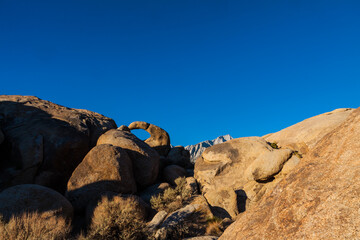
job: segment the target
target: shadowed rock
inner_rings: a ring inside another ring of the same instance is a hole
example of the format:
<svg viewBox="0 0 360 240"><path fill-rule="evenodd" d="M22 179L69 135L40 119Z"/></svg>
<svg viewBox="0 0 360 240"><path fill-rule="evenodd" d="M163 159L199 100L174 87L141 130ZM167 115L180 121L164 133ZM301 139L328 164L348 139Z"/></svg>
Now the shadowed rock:
<svg viewBox="0 0 360 240"><path fill-rule="evenodd" d="M137 129L142 129L146 131L150 134L150 137L144 141L149 145L149 146L153 148L162 156L166 156L170 150L170 139L169 135L166 131L159 127L155 125L141 121L137 121L130 124L129 127L130 130Z"/></svg>
<svg viewBox="0 0 360 240"><path fill-rule="evenodd" d="M175 185L175 180L178 178L187 176L186 175L186 170L183 168L177 165L170 165L166 167L165 167L162 173L163 175L163 179L167 182L173 185Z"/></svg>
<svg viewBox="0 0 360 240"><path fill-rule="evenodd" d="M2 131L0 127L0 145L4 140L4 136Z"/></svg>
<svg viewBox="0 0 360 240"><path fill-rule="evenodd" d="M97 145L106 144L111 144L122 148L126 150L131 159L133 164L133 168L135 179L138 185L144 187L148 186L154 183L157 178L159 170L160 161L160 157L158 153L148 145L144 142L139 139L134 135L130 132L126 131L122 131L117 129L112 129L100 136L98 140Z"/></svg>
<svg viewBox="0 0 360 240"><path fill-rule="evenodd" d="M1 129L6 137L0 148L2 155L2 160L0 164L0 189L9 186L25 183L34 183L50 187L62 192L66 189L66 184L73 171L91 148L95 145L98 138L101 134L108 130L116 127L115 122L111 119L97 113L85 110L67 108L32 96L0 95L0 121Z"/></svg>
<svg viewBox="0 0 360 240"><path fill-rule="evenodd" d="M126 151L119 147L117 147L107 144L103 144L95 147L89 152L73 173L68 183L66 196L77 211L81 211L85 209L89 202L95 199L100 199L104 192L109 191L119 193L132 193L136 192L136 184L133 174L132 163Z"/></svg>
<svg viewBox="0 0 360 240"><path fill-rule="evenodd" d="M193 166L190 161L190 154L188 150L187 150L182 146L176 146L172 148L171 149L168 154L165 161L165 165L178 165L185 168L192 168Z"/></svg>
<svg viewBox="0 0 360 240"><path fill-rule="evenodd" d="M55 216L61 216L69 220L71 220L73 216L73 208L70 202L63 196L59 193L49 188L44 187L39 185L31 184L24 184L11 187L4 190L0 193L0 214L7 221L13 216L20 216L26 213L34 213L36 212L40 214L42 218L49 218Z"/></svg>

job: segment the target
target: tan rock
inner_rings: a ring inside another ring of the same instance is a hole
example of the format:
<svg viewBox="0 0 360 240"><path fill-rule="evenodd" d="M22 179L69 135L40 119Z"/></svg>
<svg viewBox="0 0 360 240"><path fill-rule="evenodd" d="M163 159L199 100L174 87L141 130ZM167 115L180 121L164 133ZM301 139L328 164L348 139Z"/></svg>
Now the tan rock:
<svg viewBox="0 0 360 240"><path fill-rule="evenodd" d="M229 188L223 188L221 189L211 190L206 192L204 195L211 207L214 214L215 215L222 218L226 218L228 217L235 218L236 216L239 212L237 199L237 195L233 189Z"/></svg>
<svg viewBox="0 0 360 240"><path fill-rule="evenodd" d="M183 168L177 165L170 165L166 167L165 167L162 174L163 174L163 179L167 182L173 185L175 185L175 180L178 178L187 176L186 175L186 170Z"/></svg>
<svg viewBox="0 0 360 240"><path fill-rule="evenodd" d="M231 225L220 238L225 240L240 239L360 239L360 233L359 229L360 223L360 189L359 185L360 173L360 142L358 138L360 134L360 108L350 113L346 120L324 136L321 140L317 140L311 151L303 158L293 171L277 184L272 192L266 193L254 207L241 214L235 223Z"/></svg>
<svg viewBox="0 0 360 240"><path fill-rule="evenodd" d="M216 240L219 238L215 236L198 236L200 237L195 237L183 239L186 240Z"/></svg>
<svg viewBox="0 0 360 240"><path fill-rule="evenodd" d="M122 125L116 129L118 129L118 130L130 132L130 130L126 125Z"/></svg>
<svg viewBox="0 0 360 240"><path fill-rule="evenodd" d="M73 208L69 201L63 196L59 193L49 188L38 185L32 184L24 184L11 187L4 190L0 194L0 213L4 218L7 222L12 216L18 216L23 214L27 212L30 213L39 213L42 218L49 218L55 216L60 216L65 218L71 220L73 216Z"/></svg>
<svg viewBox="0 0 360 240"><path fill-rule="evenodd" d="M66 195L77 211L82 211L86 208L90 201L100 199L103 194L108 191L119 193L131 193L136 192L136 184L133 174L132 163L126 151L119 147L116 147L109 144L103 144L95 147L88 153L84 159L75 170L69 180Z"/></svg>
<svg viewBox="0 0 360 240"><path fill-rule="evenodd" d="M167 155L170 150L170 139L169 135L166 131L159 127L155 125L148 123L140 121L137 121L130 124L129 127L130 130L137 129L142 129L147 131L150 135L150 137L144 141L148 144L148 145L156 150L160 155L165 156Z"/></svg>
<svg viewBox="0 0 360 240"><path fill-rule="evenodd" d="M168 214L166 211L159 211L147 225L147 226L151 232L152 231L153 231L158 228L160 224L161 224Z"/></svg>
<svg viewBox="0 0 360 240"><path fill-rule="evenodd" d="M199 193L198 189L198 185L195 178L193 177L186 177L186 184L185 188L189 190L192 196L193 195L197 194Z"/></svg>
<svg viewBox="0 0 360 240"><path fill-rule="evenodd" d="M331 112L326 113L315 116L298 123L273 134L264 135L264 139L269 142L276 142L278 146L287 147L300 152L300 153L304 154L310 149L312 149L319 140L338 126L345 121L345 119L355 110L348 108L341 109L337 109Z"/></svg>
<svg viewBox="0 0 360 240"><path fill-rule="evenodd" d="M245 176L245 171L257 157L266 152L278 151L271 148L264 139L257 137L247 137L245 138L240 138L231 140L221 144L215 145L206 149L200 158L198 158L195 164L195 177L201 187L202 192L207 192L208 190L224 188L225 187L229 187L236 190L241 188L249 181Z"/></svg>
<svg viewBox="0 0 360 240"><path fill-rule="evenodd" d="M293 154L291 158L286 162L285 163L281 171L281 174L287 174L291 173L296 166L300 163L301 159L298 155Z"/></svg>
<svg viewBox="0 0 360 240"><path fill-rule="evenodd" d="M108 130L116 127L115 122L111 119L97 113L85 110L67 108L32 96L0 95L0 115L2 116L1 127L3 132L6 133L6 143L2 150L5 155L10 157L3 162L0 171L0 190L5 187L25 183L39 183L57 190L61 192L65 191L67 182L73 171L87 153L96 143L98 137L103 133Z"/></svg>
<svg viewBox="0 0 360 240"><path fill-rule="evenodd" d="M282 168L284 164L291 156L293 150L287 149L281 149L262 153L260 156L255 159L245 171L245 174L249 180L263 181L267 181L279 172Z"/></svg>
<svg viewBox="0 0 360 240"><path fill-rule="evenodd" d="M273 149L263 138L257 137L245 137L231 140L221 144L215 145L206 149L200 158L198 158L195 164L195 177L200 186L202 192L214 209L223 210L222 216L229 216L233 217L240 212L244 211L246 205L250 206L246 201L246 199L254 201L258 201L265 192L272 188L271 181L275 181L284 164L290 157L292 150L286 149ZM246 185L255 180L268 182L267 185L261 184L251 187L247 186L250 191L250 197L246 197L247 193L243 191ZM227 192L231 199L220 199Z"/></svg>
<svg viewBox="0 0 360 240"><path fill-rule="evenodd" d="M154 183L157 178L159 170L160 158L157 152L130 132L113 129L100 136L98 140L97 145L106 144L111 144L122 148L126 150L130 157L133 163L133 167L135 179L138 185L145 187L150 185Z"/></svg>
<svg viewBox="0 0 360 240"><path fill-rule="evenodd" d="M166 158L165 164L168 165L178 165L186 168L190 168L193 166L190 161L190 154L188 150L187 150L182 146L178 146L171 148Z"/></svg>

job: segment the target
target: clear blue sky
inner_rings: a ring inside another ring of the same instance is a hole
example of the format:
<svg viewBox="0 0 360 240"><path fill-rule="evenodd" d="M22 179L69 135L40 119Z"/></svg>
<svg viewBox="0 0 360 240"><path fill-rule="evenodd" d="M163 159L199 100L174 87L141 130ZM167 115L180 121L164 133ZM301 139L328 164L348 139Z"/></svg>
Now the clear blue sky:
<svg viewBox="0 0 360 240"><path fill-rule="evenodd" d="M360 96L360 1L267 1L214 1L208 0L116 1L84 0L58 1L0 0L0 94L34 95L68 107L88 109L112 118L120 125L127 125L134 121L145 121L158 125L168 131L173 145L188 145L229 133L234 137L259 136L279 130L311 116L342 107L359 107Z"/></svg>

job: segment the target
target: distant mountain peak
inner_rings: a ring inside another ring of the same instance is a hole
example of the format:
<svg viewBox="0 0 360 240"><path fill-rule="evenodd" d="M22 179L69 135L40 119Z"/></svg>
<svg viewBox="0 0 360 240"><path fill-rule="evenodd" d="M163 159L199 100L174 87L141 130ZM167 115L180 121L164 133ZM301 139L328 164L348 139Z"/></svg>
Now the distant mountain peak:
<svg viewBox="0 0 360 240"><path fill-rule="evenodd" d="M192 163L195 163L196 159L201 156L201 155L205 150L205 149L214 145L222 143L230 140L233 139L228 133L227 135L223 135L218 137L217 138L212 140L208 140L201 142L197 144L191 145L186 146L185 149L189 150L190 154L190 159Z"/></svg>

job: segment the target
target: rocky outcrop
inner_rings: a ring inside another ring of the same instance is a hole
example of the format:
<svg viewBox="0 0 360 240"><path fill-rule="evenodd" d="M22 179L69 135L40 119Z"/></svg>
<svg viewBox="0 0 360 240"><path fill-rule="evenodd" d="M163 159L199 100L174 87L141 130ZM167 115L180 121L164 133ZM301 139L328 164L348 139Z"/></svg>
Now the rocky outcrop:
<svg viewBox="0 0 360 240"><path fill-rule="evenodd" d="M119 193L133 193L137 191L135 180L133 174L132 163L126 151L119 147L116 147L109 144L103 144L95 147L89 152L73 173L68 183L66 196L77 211L81 211L85 209L90 201L100 199L103 194L108 191Z"/></svg>
<svg viewBox="0 0 360 240"><path fill-rule="evenodd" d="M162 156L166 156L170 150L171 146L170 145L170 139L169 135L166 131L159 127L155 125L145 122L139 121L137 121L130 124L129 127L130 130L137 129L142 129L146 131L150 134L150 137L144 141L146 142L149 146L153 148Z"/></svg>
<svg viewBox="0 0 360 240"><path fill-rule="evenodd" d="M25 184L11 187L4 190L0 193L0 214L7 221L13 216L20 216L26 213L38 213L43 218L49 218L55 216L60 216L65 218L71 220L73 216L73 208L69 201L59 193L49 188L38 185L32 184Z"/></svg>
<svg viewBox="0 0 360 240"><path fill-rule="evenodd" d="M50 187L61 192L65 190L67 181L76 167L81 161L90 149L95 145L98 138L101 134L108 130L116 127L115 122L111 119L94 112L83 110L67 108L32 96L20 96L0 95L0 126L6 138L0 148L2 155L2 159L0 169L0 189L9 186L24 183L35 183Z"/></svg>
<svg viewBox="0 0 360 240"><path fill-rule="evenodd" d="M245 207L244 204L247 197L243 190L252 181L256 186L254 193L257 197L253 196L251 200L256 201L261 194L265 191L267 186L266 181L272 181L281 170L283 166L291 156L292 151L288 149L273 149L263 138L257 137L247 137L232 140L207 148L202 155L196 162L195 167L195 177L200 185L202 192L209 202L212 207L218 209L222 216L227 212L229 216L233 217L238 213L243 211ZM232 196L228 199L224 199L228 196Z"/></svg>
<svg viewBox="0 0 360 240"><path fill-rule="evenodd" d="M268 181L282 169L285 162L290 159L292 154L292 150L288 149L280 149L276 151L266 151L257 157L250 165L245 171L245 176L250 180L254 180L259 182L264 181Z"/></svg>
<svg viewBox="0 0 360 240"><path fill-rule="evenodd" d="M344 108L340 109L337 109L333 111L315 116L298 123L282 130L278 132L264 136L264 139L269 142L276 143L278 146L290 148L300 152L300 153L305 154L308 150L313 148L319 140L337 127L346 120L346 118L355 110L350 108Z"/></svg>
<svg viewBox="0 0 360 240"><path fill-rule="evenodd" d="M178 165L185 168L192 168L193 166L190 161L190 154L188 150L187 150L182 146L176 146L172 148L171 148L165 160L165 165Z"/></svg>
<svg viewBox="0 0 360 240"><path fill-rule="evenodd" d="M185 149L189 151L190 155L190 162L194 164L197 158L201 156L201 155L205 150L205 149L214 145L222 143L230 140L233 139L229 134L226 135L217 137L216 139L212 140L208 140L201 142L197 144L191 145L186 146Z"/></svg>
<svg viewBox="0 0 360 240"><path fill-rule="evenodd" d="M220 239L320 239L360 239L359 229L360 223L360 189L359 185L360 161L360 143L358 139L360 135L360 108L351 112L344 121L321 138L316 140L309 153L302 159L295 169L276 185L273 191L265 194L255 207L244 212L225 232Z"/></svg>
<svg viewBox="0 0 360 240"><path fill-rule="evenodd" d="M131 132L114 129L107 132L100 136L98 140L97 145L106 144L111 144L122 148L126 150L132 161L134 174L136 182L139 186L144 187L148 186L154 183L157 178L159 172L160 158L158 153L148 145L144 142L139 139L134 135Z"/></svg>
<svg viewBox="0 0 360 240"><path fill-rule="evenodd" d="M153 231L158 228L163 221L166 217L169 214L165 211L159 211L147 225L148 229L151 231Z"/></svg>
<svg viewBox="0 0 360 240"><path fill-rule="evenodd" d="M175 185L175 180L178 178L187 176L186 175L186 170L183 168L177 165L170 165L166 167L165 167L162 174L163 174L163 179L167 182L173 185Z"/></svg>
<svg viewBox="0 0 360 240"><path fill-rule="evenodd" d="M175 228L177 226L183 222L188 218L197 210L201 207L200 206L196 204L192 204L194 205L188 205L168 215L166 218L159 227L159 228L156 233L155 238L158 239L168 239L167 235L170 230Z"/></svg>

